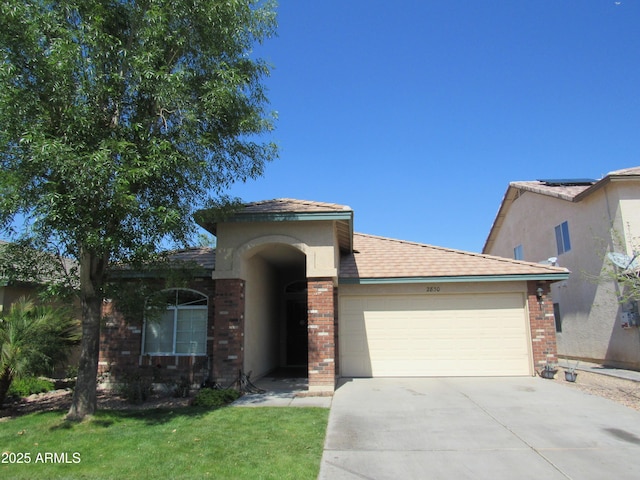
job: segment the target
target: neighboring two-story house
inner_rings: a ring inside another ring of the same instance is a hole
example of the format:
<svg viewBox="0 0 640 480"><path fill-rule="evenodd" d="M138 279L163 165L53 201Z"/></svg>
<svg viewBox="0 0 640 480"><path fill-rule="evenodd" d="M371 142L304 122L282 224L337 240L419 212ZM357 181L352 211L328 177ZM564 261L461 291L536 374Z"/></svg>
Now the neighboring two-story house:
<svg viewBox="0 0 640 480"><path fill-rule="evenodd" d="M619 264L634 257L634 250L640 249L640 166L609 173L601 180L575 179L519 181L509 184L483 249L483 253L534 262L543 262L568 268L572 273L567 280L553 284L551 288L557 333L558 354L567 358L580 359L630 368L640 368L640 334L637 302L619 302L621 285L611 273L617 268L611 258Z"/></svg>

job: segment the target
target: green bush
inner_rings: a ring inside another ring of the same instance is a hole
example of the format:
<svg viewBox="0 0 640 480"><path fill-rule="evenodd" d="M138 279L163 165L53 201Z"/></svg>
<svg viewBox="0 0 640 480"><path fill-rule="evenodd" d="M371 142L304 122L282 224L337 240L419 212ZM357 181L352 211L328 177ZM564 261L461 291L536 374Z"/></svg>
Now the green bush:
<svg viewBox="0 0 640 480"><path fill-rule="evenodd" d="M25 397L33 394L42 393L54 390L54 383L46 379L35 377L23 377L21 378L16 378L11 385L8 392L8 396L17 397Z"/></svg>
<svg viewBox="0 0 640 480"><path fill-rule="evenodd" d="M231 389L220 389L202 388L195 397L192 405L210 408L217 408L228 404L240 397L240 393L238 391Z"/></svg>
<svg viewBox="0 0 640 480"><path fill-rule="evenodd" d="M131 404L138 405L144 403L151 394L153 389L152 386L152 380L150 377L133 373L135 374L125 375L122 382L118 385L118 392Z"/></svg>

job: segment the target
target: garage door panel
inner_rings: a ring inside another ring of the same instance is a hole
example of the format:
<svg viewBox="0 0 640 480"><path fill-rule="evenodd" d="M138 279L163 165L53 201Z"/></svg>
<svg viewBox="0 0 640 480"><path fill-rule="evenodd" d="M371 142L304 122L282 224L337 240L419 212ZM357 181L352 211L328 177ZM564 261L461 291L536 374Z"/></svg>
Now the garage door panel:
<svg viewBox="0 0 640 480"><path fill-rule="evenodd" d="M341 297L340 326L340 339L341 371L344 376L431 376L526 375L530 373L530 358L523 294L466 295L444 295L424 298L419 296L371 297Z"/></svg>

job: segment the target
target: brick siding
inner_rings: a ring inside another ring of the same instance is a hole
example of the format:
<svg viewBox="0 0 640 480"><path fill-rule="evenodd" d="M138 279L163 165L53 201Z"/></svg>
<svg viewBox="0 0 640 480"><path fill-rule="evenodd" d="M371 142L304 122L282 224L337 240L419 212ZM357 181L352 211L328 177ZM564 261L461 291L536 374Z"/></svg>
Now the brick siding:
<svg viewBox="0 0 640 480"><path fill-rule="evenodd" d="M308 362L309 390L333 390L335 386L336 373L337 333L337 292L331 279L309 279L308 284Z"/></svg>
<svg viewBox="0 0 640 480"><path fill-rule="evenodd" d="M213 380L225 386L238 378L238 373L243 367L244 320L245 306L245 281L238 279L218 279L216 283L216 290L214 302L215 315L214 320L213 370Z"/></svg>
<svg viewBox="0 0 640 480"><path fill-rule="evenodd" d="M548 282L542 282L530 281L527 285L528 288L527 295L530 325L534 368L537 373L548 363L557 363L557 349L555 323L553 307L553 302L550 295L550 287ZM538 299L537 292L537 288L541 288L545 291L542 297Z"/></svg>
<svg viewBox="0 0 640 480"><path fill-rule="evenodd" d="M188 378L191 383L198 384L210 378L213 340L215 308L214 304L215 290L215 281L205 278L192 279L185 287L199 292L208 297L207 356L192 356L142 355L143 323L139 320L125 319L121 313L116 310L113 303L109 301L103 302L102 314L104 323L101 329L100 350L98 371L100 380L108 385L139 377L145 377L154 382L161 383L179 382L181 378ZM159 288L163 288L162 283L158 282Z"/></svg>

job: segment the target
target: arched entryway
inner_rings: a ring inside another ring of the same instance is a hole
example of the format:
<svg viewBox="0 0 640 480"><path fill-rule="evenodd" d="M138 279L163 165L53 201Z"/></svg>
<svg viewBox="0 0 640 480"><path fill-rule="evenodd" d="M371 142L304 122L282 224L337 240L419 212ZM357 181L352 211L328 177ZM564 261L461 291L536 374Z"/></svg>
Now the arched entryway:
<svg viewBox="0 0 640 480"><path fill-rule="evenodd" d="M289 244L270 243L260 245L246 252L243 259L246 282L245 289L244 350L244 370L252 374L253 379L283 368L293 369L306 376L308 365L306 265L306 255L299 249Z"/></svg>

